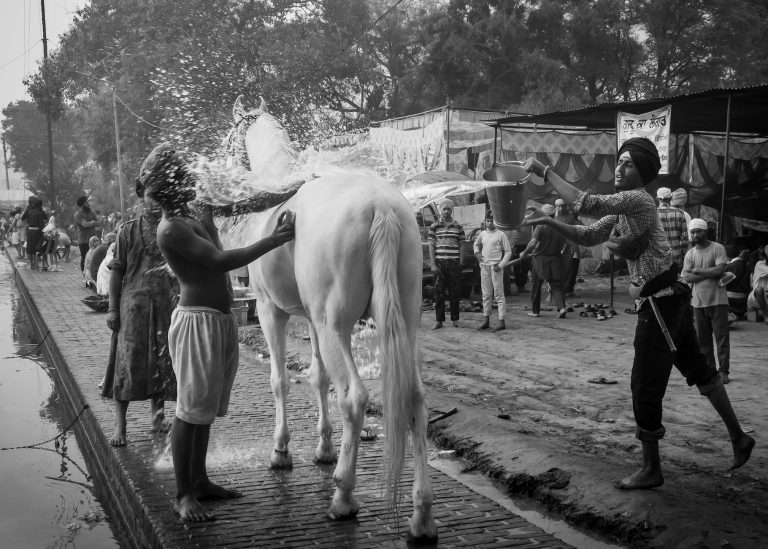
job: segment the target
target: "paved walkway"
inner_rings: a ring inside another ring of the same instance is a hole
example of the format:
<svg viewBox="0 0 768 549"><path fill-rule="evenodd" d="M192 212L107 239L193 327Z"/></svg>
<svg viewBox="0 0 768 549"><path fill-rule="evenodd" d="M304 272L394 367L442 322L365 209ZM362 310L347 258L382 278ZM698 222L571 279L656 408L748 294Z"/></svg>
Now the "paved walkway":
<svg viewBox="0 0 768 549"><path fill-rule="evenodd" d="M107 508L124 526L120 536L136 547L361 547L404 547L407 521L411 513L408 488L397 531L385 516L385 505L380 493L381 445L377 442L361 443L356 494L362 508L354 521L330 522L324 515L333 491L332 467L314 466L316 407L314 397L304 388L292 387L289 409L294 470L277 472L267 468L274 424L274 407L269 380L269 364L244 351L227 417L218 419L212 427L208 466L213 481L242 490L244 498L207 504L217 515L218 521L200 524L183 524L170 509L175 487L166 435L150 436L149 402L131 403L128 413L128 446L114 449L107 444L114 420L113 402L103 399L97 386L105 372L110 336L104 314L93 313L80 300L94 293L84 287L79 270L79 259L60 263L63 272L32 271L26 266L17 268L17 280L47 354L59 372L65 395L69 398L74 415L88 405L76 427L91 472ZM434 512L439 531L439 547L571 547L435 469L429 469L435 492ZM332 411L337 446L341 425L337 411ZM410 487L413 472L408 462L403 481ZM175 403L167 403L166 410L171 417ZM8 249L8 256L15 259L15 251Z"/></svg>

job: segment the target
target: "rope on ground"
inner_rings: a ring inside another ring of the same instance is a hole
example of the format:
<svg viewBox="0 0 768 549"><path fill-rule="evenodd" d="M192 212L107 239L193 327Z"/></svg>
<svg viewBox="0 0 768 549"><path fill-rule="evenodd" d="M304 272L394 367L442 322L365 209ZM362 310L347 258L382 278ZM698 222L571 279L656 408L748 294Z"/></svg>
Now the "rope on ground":
<svg viewBox="0 0 768 549"><path fill-rule="evenodd" d="M44 441L33 444L13 447L0 448L0 451L23 449L34 449L47 443L56 440L55 445L57 449L60 444L58 440L66 435L66 434L80 418L85 411L90 408L88 404L84 404L83 407L77 415L69 425L57 435Z"/></svg>
<svg viewBox="0 0 768 549"><path fill-rule="evenodd" d="M43 344L47 338L51 333L49 328L45 335L39 343L32 349L29 352L21 354L21 353L5 357L4 358L8 359L20 357L28 357L35 353Z"/></svg>

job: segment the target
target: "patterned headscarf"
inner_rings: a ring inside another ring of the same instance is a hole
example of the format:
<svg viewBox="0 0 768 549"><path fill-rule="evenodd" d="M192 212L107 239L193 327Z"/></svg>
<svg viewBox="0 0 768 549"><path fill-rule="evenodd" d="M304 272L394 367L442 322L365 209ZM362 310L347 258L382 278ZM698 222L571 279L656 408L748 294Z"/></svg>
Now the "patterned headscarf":
<svg viewBox="0 0 768 549"><path fill-rule="evenodd" d="M186 161L173 148L168 142L156 146L142 164L141 171L137 180L137 194L141 191L149 197L155 200L165 207L170 207L178 205L181 190L194 184L193 177L189 171Z"/></svg>

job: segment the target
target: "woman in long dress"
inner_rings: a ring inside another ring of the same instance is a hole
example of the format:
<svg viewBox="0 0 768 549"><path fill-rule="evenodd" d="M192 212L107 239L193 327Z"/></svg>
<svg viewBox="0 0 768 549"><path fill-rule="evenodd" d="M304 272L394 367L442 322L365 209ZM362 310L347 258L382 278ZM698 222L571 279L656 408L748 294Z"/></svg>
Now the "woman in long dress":
<svg viewBox="0 0 768 549"><path fill-rule="evenodd" d="M144 214L125 223L120 229L110 265L109 309L107 323L113 331L111 352L102 394L115 400L116 406L115 430L109 442L114 446L126 445L126 412L130 401L151 400L152 432L165 430L164 401L176 399L176 380L172 369L168 345L168 331L172 310L178 297L178 284L167 268L156 241L156 230L162 214L158 204L146 196L144 200ZM137 186L137 194L143 195L142 189Z"/></svg>

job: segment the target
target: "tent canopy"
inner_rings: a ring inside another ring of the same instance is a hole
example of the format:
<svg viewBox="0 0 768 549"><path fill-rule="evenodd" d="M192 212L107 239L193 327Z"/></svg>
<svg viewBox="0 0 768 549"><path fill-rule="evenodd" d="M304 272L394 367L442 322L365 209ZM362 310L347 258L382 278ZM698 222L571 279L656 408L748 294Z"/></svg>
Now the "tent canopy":
<svg viewBox="0 0 768 549"><path fill-rule="evenodd" d="M765 142L768 137L768 84L741 88L725 88L661 98L619 103L607 103L579 109L527 115L515 115L483 120L495 130L534 127L538 130L561 128L615 132L618 112L642 114L668 105L672 106L670 134L678 136L676 173L666 182L662 176L656 183L666 186L681 185L687 187L693 204L704 204L720 211L724 153L724 146L715 147L707 142L713 138L704 134L717 134L724 145L722 134L728 130L731 136L728 158L728 177L725 192L725 214L768 222L768 156L765 152ZM694 139L693 156L688 155L688 134Z"/></svg>
<svg viewBox="0 0 768 549"><path fill-rule="evenodd" d="M606 103L579 109L527 115L516 115L484 120L487 124L498 127L525 124L540 124L560 126L573 126L588 129L615 130L617 112L626 112L640 114L672 104L672 120L671 133L711 132L726 132L726 115L729 97L731 98L730 115L730 132L768 135L768 85L741 88L725 88L661 98L619 103Z"/></svg>

